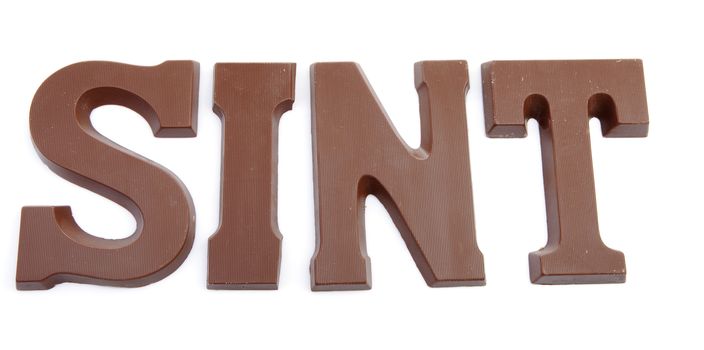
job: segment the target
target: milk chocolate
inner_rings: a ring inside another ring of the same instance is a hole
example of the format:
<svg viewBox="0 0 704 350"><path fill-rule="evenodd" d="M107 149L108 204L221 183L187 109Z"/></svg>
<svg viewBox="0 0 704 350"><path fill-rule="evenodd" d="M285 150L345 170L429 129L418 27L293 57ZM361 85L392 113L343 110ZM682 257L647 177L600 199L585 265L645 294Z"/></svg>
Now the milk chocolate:
<svg viewBox="0 0 704 350"><path fill-rule="evenodd" d="M156 137L192 137L196 135L196 123L198 80L198 63L191 61L168 61L155 67L141 67L109 62L84 62L65 67L48 78L36 92L30 109L30 126L32 138L40 157L52 171L67 180L101 195L119 204L131 212L137 223L137 230L128 238L112 240L94 236L82 230L73 219L70 206L22 208L16 281L17 289L48 289L58 283L71 282L130 287L142 286L162 279L178 268L190 251L194 237L195 211L190 195L181 181L167 169L107 139L94 129L90 120L91 110L109 104L121 105L137 112L149 123Z"/></svg>
<svg viewBox="0 0 704 350"><path fill-rule="evenodd" d="M364 203L367 195L375 195L386 208L398 229L428 286L484 285L485 281L483 257L477 246L475 236L465 105L465 97L468 90L468 74L466 61L419 62L415 66L415 80L420 99L421 147L414 150L401 140L358 65L351 63L318 63L311 67L312 101L312 125L316 220L316 249L311 264L312 290L347 290L371 288L370 261L367 255L364 228Z"/></svg>
<svg viewBox="0 0 704 350"><path fill-rule="evenodd" d="M220 228L209 240L208 251L208 289L277 289L281 254L281 236L277 223L277 139L278 121L282 114L291 109L294 100L295 74L296 65L292 63L252 64L218 63L214 71L214 111L222 119L222 150L221 205Z"/></svg>
<svg viewBox="0 0 704 350"><path fill-rule="evenodd" d="M530 278L533 283L544 284L598 283L625 282L626 272L624 256L621 252L608 248L601 240L598 225L588 119L593 116L599 119L604 137L646 137L648 130L648 114L641 60L585 60L581 61L496 61L485 63L482 68L486 129L489 137L526 137L526 118L534 118L539 121L548 230L548 242L543 249L529 254Z"/></svg>

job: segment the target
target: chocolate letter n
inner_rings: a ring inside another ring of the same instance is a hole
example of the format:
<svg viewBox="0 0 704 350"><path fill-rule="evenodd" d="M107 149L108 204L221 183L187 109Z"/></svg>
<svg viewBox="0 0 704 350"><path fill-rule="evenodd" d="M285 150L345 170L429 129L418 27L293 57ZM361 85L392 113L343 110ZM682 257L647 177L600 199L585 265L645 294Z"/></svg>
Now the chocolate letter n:
<svg viewBox="0 0 704 350"><path fill-rule="evenodd" d="M190 251L194 237L195 214L190 195L178 178L166 169L110 141L95 130L90 121L90 112L99 106L114 104L130 108L146 119L157 137L193 137L196 133L198 63L190 61L169 61L154 67L141 67L109 62L83 62L61 69L46 80L36 92L30 111L30 126L33 142L43 161L56 173L67 180L111 199L129 210L136 217L137 227L135 234L123 239L109 240L90 235L78 227L72 216L70 207L26 207L22 209L16 283L18 289L48 289L58 283L72 282L131 287L141 286L160 280L178 268Z"/></svg>
<svg viewBox="0 0 704 350"><path fill-rule="evenodd" d="M600 238L598 226L588 120L591 116L600 119L603 133L607 137L645 137L648 130L648 118L642 66L640 60L606 60L596 61L497 61L484 64L482 70L487 134L491 137L522 137L526 135L525 118L535 118L539 121L547 215L548 239L546 247L529 255L531 281L540 284L598 283L624 282L626 273L624 255L607 247Z"/></svg>
<svg viewBox="0 0 704 350"><path fill-rule="evenodd" d="M400 139L359 67L353 63L320 63L312 66L312 118L317 244L311 266L312 290L370 289L371 285L370 263L366 253L364 231L364 200L368 194L376 195L389 212L427 284L433 286L483 285L485 281L482 255L477 246L475 238L465 107L465 97L468 87L468 73L465 61L418 62L415 67L416 86L420 97L421 127L421 148L412 150Z"/></svg>

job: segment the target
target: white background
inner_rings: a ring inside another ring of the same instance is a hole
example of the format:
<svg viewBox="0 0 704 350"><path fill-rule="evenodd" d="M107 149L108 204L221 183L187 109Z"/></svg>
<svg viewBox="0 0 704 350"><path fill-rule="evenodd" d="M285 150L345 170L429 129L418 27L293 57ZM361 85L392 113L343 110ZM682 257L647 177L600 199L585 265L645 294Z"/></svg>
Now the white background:
<svg viewBox="0 0 704 350"><path fill-rule="evenodd" d="M141 2L55 1L41 4L24 1L4 1L0 7L0 99L2 106L0 213L0 349L53 347L77 349L104 348L373 348L384 345L396 348L643 348L702 348L704 240L702 101L703 87L702 10L670 0L657 7L644 2L588 1L445 2L359 1L308 3L304 1L222 3ZM309 64L319 61L359 61L400 134L414 148L420 143L417 95L413 83L413 62L431 59L465 59L469 61L471 88L466 99L478 243L485 256L487 286L437 289L427 288L390 218L375 198L367 199L367 242L373 270L373 290L358 292L311 293L308 266L314 247L314 227L310 124ZM126 210L53 174L35 154L28 131L28 111L34 92L44 79L65 65L86 60L106 60L151 66L167 59L193 59L201 63L198 137L189 139L154 139L146 122L134 112L115 106L100 107L91 115L96 128L107 137L171 169L188 186L197 208L197 229L194 247L182 267L163 280L143 288L128 289L62 283L49 291L19 292L14 285L20 212L23 205L71 205L79 226L106 239L128 236L136 222ZM496 59L584 59L588 58L642 58L644 62L650 117L650 135L644 139L603 139L596 119L590 123L601 233L606 244L625 253L628 273L625 285L538 286L529 283L527 255L545 245L546 229L537 123L531 120L527 139L486 139L481 100L480 63ZM279 225L284 238L279 291L210 291L205 288L207 238L217 229L219 209L220 121L212 112L212 67L215 62L277 62L297 62L296 101L292 110L284 115L279 130Z"/></svg>

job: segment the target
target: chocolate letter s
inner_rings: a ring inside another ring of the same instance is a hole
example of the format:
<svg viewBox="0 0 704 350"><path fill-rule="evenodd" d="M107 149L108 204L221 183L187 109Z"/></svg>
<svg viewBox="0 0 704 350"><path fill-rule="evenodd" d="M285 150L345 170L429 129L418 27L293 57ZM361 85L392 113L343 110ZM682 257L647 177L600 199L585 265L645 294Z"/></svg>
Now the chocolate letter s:
<svg viewBox="0 0 704 350"><path fill-rule="evenodd" d="M178 268L190 251L194 238L195 210L188 191L176 176L163 167L110 141L95 130L89 120L92 109L109 104L121 105L137 112L149 123L156 137L193 137L196 133L198 63L191 61L168 61L155 67L141 67L109 62L82 62L63 68L47 79L35 94L30 113L30 128L33 141L42 160L56 173L67 180L104 196L129 210L136 217L137 227L135 234L123 239L110 240L92 236L78 227L72 216L70 207L26 207L22 210L16 284L18 289L48 289L58 283L72 282L131 287L141 286L160 280Z"/></svg>

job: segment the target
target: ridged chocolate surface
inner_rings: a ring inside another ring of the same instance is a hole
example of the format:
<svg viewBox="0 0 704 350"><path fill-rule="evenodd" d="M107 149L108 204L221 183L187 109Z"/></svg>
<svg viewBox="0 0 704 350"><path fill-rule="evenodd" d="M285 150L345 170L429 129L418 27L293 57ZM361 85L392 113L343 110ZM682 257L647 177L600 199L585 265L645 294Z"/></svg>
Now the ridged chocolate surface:
<svg viewBox="0 0 704 350"><path fill-rule="evenodd" d="M530 117L539 121L548 230L548 242L544 248L529 255L531 282L542 284L598 283L624 282L626 274L624 254L609 248L602 242L599 232L588 120L592 116L600 120L604 137L646 137L648 130L648 117L642 65L641 60L584 60L580 61L496 61L485 63L482 68L485 117L487 134L491 137L524 137L526 133L525 122Z"/></svg>

